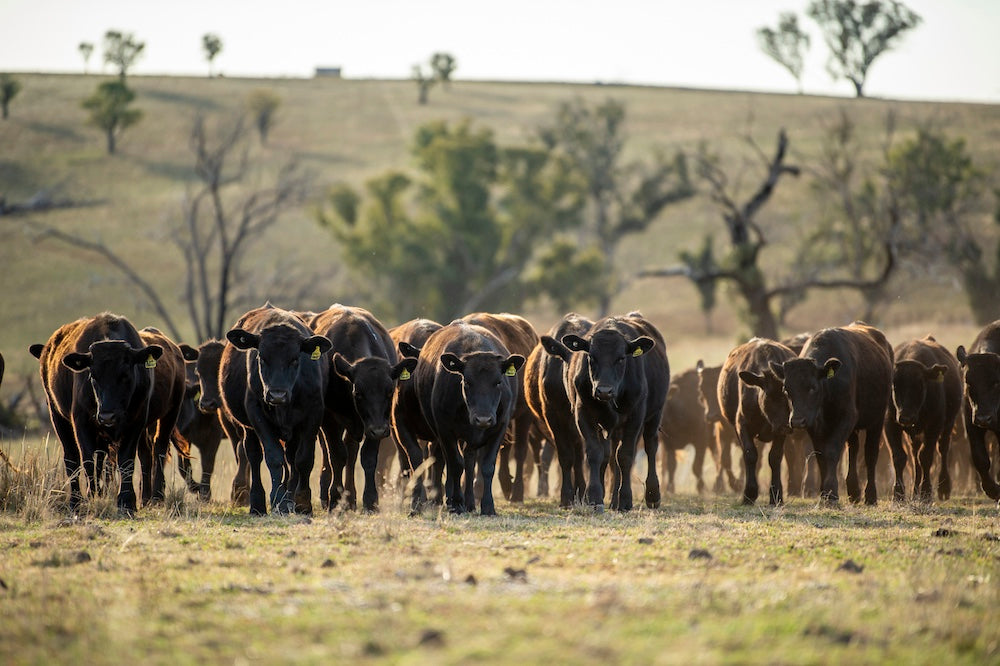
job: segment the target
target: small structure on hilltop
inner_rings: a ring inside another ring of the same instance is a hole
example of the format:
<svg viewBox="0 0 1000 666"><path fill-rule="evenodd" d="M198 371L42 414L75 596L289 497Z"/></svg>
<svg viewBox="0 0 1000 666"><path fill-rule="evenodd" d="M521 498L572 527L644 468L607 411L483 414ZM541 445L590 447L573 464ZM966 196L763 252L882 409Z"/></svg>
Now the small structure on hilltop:
<svg viewBox="0 0 1000 666"><path fill-rule="evenodd" d="M319 78L323 77L328 78L341 78L341 67L324 67L316 66L315 71L314 78Z"/></svg>

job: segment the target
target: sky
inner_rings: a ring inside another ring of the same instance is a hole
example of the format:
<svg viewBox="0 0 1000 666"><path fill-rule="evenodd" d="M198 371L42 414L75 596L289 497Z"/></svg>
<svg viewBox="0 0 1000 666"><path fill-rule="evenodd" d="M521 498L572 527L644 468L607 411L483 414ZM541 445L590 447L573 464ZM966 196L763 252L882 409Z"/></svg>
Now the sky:
<svg viewBox="0 0 1000 666"><path fill-rule="evenodd" d="M96 45L89 64L91 73L113 71L102 64L101 40L109 28L131 33L147 47L131 74L207 75L208 68L200 41L209 32L219 35L224 43L214 68L226 76L311 77L316 66L339 66L348 78L407 78L414 64L427 62L435 51L449 52L458 62L453 79L622 83L795 93L797 84L789 73L759 50L754 33L759 26L776 26L781 11L795 11L813 39L802 78L805 93L851 97L854 89L849 82L833 80L824 68L829 53L815 24L804 16L807 0L511 0L496 3L479 0L156 0L0 0L0 72L83 72L85 62L77 47L83 41ZM869 71L866 95L885 98L1000 103L1000 0L908 0L904 3L923 17L923 23L905 36L894 50L879 57Z"/></svg>

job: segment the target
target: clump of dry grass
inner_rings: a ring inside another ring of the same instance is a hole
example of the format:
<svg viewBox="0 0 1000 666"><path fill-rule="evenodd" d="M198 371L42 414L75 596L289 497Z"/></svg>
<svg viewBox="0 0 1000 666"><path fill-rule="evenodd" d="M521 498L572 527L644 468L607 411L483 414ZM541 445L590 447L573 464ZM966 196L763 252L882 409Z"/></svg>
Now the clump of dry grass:
<svg viewBox="0 0 1000 666"><path fill-rule="evenodd" d="M6 448L0 462L0 511L15 514L28 521L35 521L50 517L59 506L65 504L68 498L69 484L57 463L53 450L56 446L50 446L50 441L47 437L38 450L28 446L27 440L22 440L17 450L12 451Z"/></svg>

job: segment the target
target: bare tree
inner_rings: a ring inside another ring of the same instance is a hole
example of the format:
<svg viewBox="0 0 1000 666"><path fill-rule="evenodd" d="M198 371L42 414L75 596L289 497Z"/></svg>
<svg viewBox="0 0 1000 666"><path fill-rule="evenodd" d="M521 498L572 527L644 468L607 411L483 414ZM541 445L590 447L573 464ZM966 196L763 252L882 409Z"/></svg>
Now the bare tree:
<svg viewBox="0 0 1000 666"><path fill-rule="evenodd" d="M778 339L778 323L774 304L791 293L800 293L810 289L871 289L888 280L896 263L895 235L891 229L882 240L884 266L875 277L829 278L813 275L788 280L776 286L768 286L773 279L766 275L761 264L761 253L767 245L765 233L756 220L757 215L770 198L783 175L800 175L800 167L787 163L789 142L785 130L780 130L774 155L769 158L748 138L763 162L766 170L763 180L749 199L739 204L727 175L716 159L703 148L698 157L697 172L708 187L710 199L720 208L729 235L730 249L722 261L690 261L678 266L642 271L640 277L685 276L702 289L706 283L725 281L732 283L745 308L748 325L755 336ZM893 220L893 229L898 226L898 220Z"/></svg>

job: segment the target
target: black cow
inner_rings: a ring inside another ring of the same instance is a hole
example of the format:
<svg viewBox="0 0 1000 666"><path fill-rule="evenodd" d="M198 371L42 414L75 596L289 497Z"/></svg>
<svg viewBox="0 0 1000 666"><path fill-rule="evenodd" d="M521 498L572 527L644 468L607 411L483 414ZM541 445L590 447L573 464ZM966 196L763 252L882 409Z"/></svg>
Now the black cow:
<svg viewBox="0 0 1000 666"><path fill-rule="evenodd" d="M155 366L164 349L158 345L145 346L136 328L125 318L108 312L93 317L80 319L61 326L38 351L42 384L46 394L53 427L63 446L65 469L71 485L70 506L74 510L82 499L79 470L82 464L89 480L92 494L99 489L110 448L116 446L120 483L117 501L118 511L131 516L137 508L133 479L135 460L139 445L146 432Z"/></svg>
<svg viewBox="0 0 1000 666"><path fill-rule="evenodd" d="M973 465L978 473L983 491L993 500L1000 500L1000 487L991 471L991 461L986 441L986 432L993 432L1000 440L1000 319L984 327L979 333L967 352L964 347L958 346L956 356L962 367L965 387L964 417Z"/></svg>
<svg viewBox="0 0 1000 666"><path fill-rule="evenodd" d="M210 340L203 343L196 349L186 345L180 346L185 356L187 373L187 389L177 427L178 435L198 450L201 469L200 481L194 480L190 460L179 459L179 468L191 491L199 494L201 499L207 501L211 499L211 478L213 474L219 447L224 434L221 419L221 397L218 384L219 365L225 344L217 340ZM241 503L246 504L248 492L246 459L243 454L236 456L242 475L238 472L234 480L234 487L241 478Z"/></svg>
<svg viewBox="0 0 1000 666"><path fill-rule="evenodd" d="M743 504L754 504L759 494L757 475L758 453L756 441L771 442L768 458L771 470L769 501L771 505L783 503L783 489L781 481L781 469L785 438L789 433L789 406L782 382L770 368L770 364L782 364L795 357L794 352L780 343L764 339L755 338L731 351L722 367L718 384L718 398L724 418L734 427L743 455L745 479Z"/></svg>
<svg viewBox="0 0 1000 666"><path fill-rule="evenodd" d="M183 352L172 340L155 328L147 327L138 332L145 346L159 346L164 351L154 367L154 383L149 402L147 436L138 449L142 483L141 495L143 504L153 501L162 501L165 496L165 466L171 443L175 443L179 458L189 458L188 447L174 439L176 425L186 390L186 373Z"/></svg>
<svg viewBox="0 0 1000 666"><path fill-rule="evenodd" d="M415 381L405 381L397 384L391 411L391 426L398 450L402 476L413 484L412 507L415 511L428 499L421 474L415 479L415 473L421 466L429 454L426 449L434 439L434 433L421 411ZM402 357L413 358L420 364L420 350L431 335L442 327L439 323L426 319L415 319L388 330ZM430 499L437 503L443 502L443 453L437 453L432 468L432 487L435 493Z"/></svg>
<svg viewBox="0 0 1000 666"><path fill-rule="evenodd" d="M593 324L591 320L574 313L568 313L541 338L539 344L528 357L524 370L527 402L541 427L545 438L554 444L561 471L560 506L566 508L583 501L586 484L584 474L584 447L564 381L564 368L571 359L571 353L564 345L555 342L567 335L585 336Z"/></svg>
<svg viewBox="0 0 1000 666"><path fill-rule="evenodd" d="M251 481L249 502L251 515L266 515L267 509L259 464L265 459L271 478L271 508L277 512L311 513L312 507L309 483L315 456L316 441L322 419L329 365L323 357L330 348L330 342L325 336L315 335L296 314L267 304L245 314L227 334L228 343L223 352L219 374L223 407L228 419L240 429L239 437L249 462Z"/></svg>
<svg viewBox="0 0 1000 666"><path fill-rule="evenodd" d="M769 365L775 375L782 380L791 405L790 426L795 429L804 429L810 436L820 469L822 498L835 503L839 498L836 470L846 441L849 446L847 488L850 501L859 501L861 496L857 470L857 458L859 449L858 432L865 431L865 461L867 470L866 503L873 504L878 500L875 478L881 435L891 391L892 369L892 349L880 330L859 322L844 327L824 329L812 335L796 359Z"/></svg>
<svg viewBox="0 0 1000 666"><path fill-rule="evenodd" d="M482 484L481 514L496 515L492 487L499 449L516 406L518 383L517 372L525 362L524 356L509 353L498 337L484 328L458 320L432 333L422 348L414 376L421 411L445 457L447 468L446 499L450 511L457 513L475 509L475 467L478 462ZM464 493L461 483L464 468Z"/></svg>
<svg viewBox="0 0 1000 666"><path fill-rule="evenodd" d="M566 367L564 378L573 406L576 423L584 443L589 472L586 496L588 503L599 509L604 507L604 476L609 460L614 461L611 508L622 511L632 510L633 502L630 478L638 440L642 435L647 458L645 500L648 507L657 507L660 500L659 482L656 470L657 435L669 385L669 368L662 336L656 328L636 312L623 317L607 317L597 321L584 337L573 334L562 337L561 343L574 353Z"/></svg>
<svg viewBox="0 0 1000 666"><path fill-rule="evenodd" d="M902 439L904 431L910 438L915 470L914 496L927 501L932 500L932 487L930 475L936 449L940 452L941 464L939 472L938 495L941 500L950 498L952 484L949 471L949 453L952 431L961 405L962 395L961 373L956 358L930 335L922 339L907 341L895 348L892 384L892 399L885 428L895 470L894 499L904 500L903 474L907 458Z"/></svg>
<svg viewBox="0 0 1000 666"><path fill-rule="evenodd" d="M330 378L326 395L323 425L323 466L320 479L322 502L332 510L340 498L342 489L347 488L347 505L354 506L357 496L354 477L354 470L359 451L365 476L363 504L366 511L376 511L378 500L376 473L380 442L390 435L390 411L397 380L408 380L417 363L416 357L398 360L394 343L385 327L368 310L336 304L325 311L315 315L310 323L311 330L330 339L333 352Z"/></svg>

